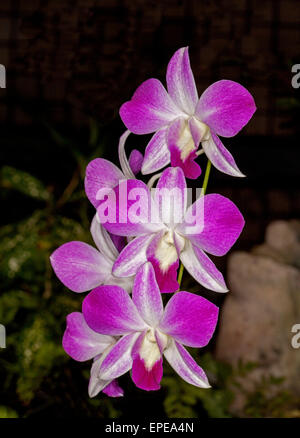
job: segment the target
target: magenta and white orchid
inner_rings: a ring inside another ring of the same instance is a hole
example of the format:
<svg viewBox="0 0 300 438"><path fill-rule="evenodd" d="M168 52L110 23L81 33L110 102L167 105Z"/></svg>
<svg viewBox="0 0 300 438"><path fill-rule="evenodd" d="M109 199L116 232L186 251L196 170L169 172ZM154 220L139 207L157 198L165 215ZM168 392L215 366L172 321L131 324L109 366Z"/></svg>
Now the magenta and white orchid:
<svg viewBox="0 0 300 438"><path fill-rule="evenodd" d="M228 137L234 136L248 123L256 109L254 100L250 93L239 83L229 80L221 80L214 83L205 90L199 98L189 59L188 48L184 47L176 51L168 65L166 78L168 93L159 80L153 78L145 81L136 90L131 100L123 104L120 110L120 115L126 127L135 134L154 134L147 146L142 166L142 173L146 175L155 172L169 164L181 167L184 171L186 177L195 179L202 173L199 165L194 161L198 154L197 152L200 142L207 157L218 170L227 174L240 177L244 176L238 168L233 157L221 142L219 136Z"/></svg>
<svg viewBox="0 0 300 438"><path fill-rule="evenodd" d="M118 384L116 380L102 380L98 370L101 364L109 352L116 343L118 339L112 336L100 334L94 331L88 326L82 313L78 312L73 312L67 316L67 326L63 338L62 344L64 349L69 356L75 360L81 362L95 359L91 368L91 375L88 390L90 397L94 397L101 391L112 397L123 396L123 391Z"/></svg>
<svg viewBox="0 0 300 438"><path fill-rule="evenodd" d="M186 182L182 169L170 167L163 171L156 187L154 197L152 197L149 188L139 180L129 180L123 181L115 188L115 196L111 196L105 203L105 208L101 203L98 208L98 216L104 227L111 233L122 236L137 236L121 252L114 264L113 269L114 276L127 277L135 275L139 267L148 260L153 263L158 283L162 292L174 292L178 289L177 274L180 259L187 271L201 284L207 288L219 292L227 292L227 288L222 275L205 253L220 256L226 254L237 239L244 227L244 220L238 209L229 199L217 194L211 194L201 197L187 209L186 204ZM141 211L137 221L131 214L133 209ZM114 210L111 223L104 212ZM174 197L170 199L173 189L177 190ZM177 217L174 223L174 212ZM154 223L153 216L157 219ZM139 198L137 202L135 195Z"/></svg>
<svg viewBox="0 0 300 438"><path fill-rule="evenodd" d="M180 376L189 383L202 388L208 388L210 385L204 372L184 347L205 347L212 336L216 326L218 317L218 308L213 304L200 296L183 291L173 295L164 309L160 292L152 265L148 262L140 268L135 278L132 295L132 300L123 289L117 286L100 286L87 295L83 302L82 310L85 320L90 328L97 333L113 336L121 336L106 356L99 367L98 372L101 380L110 381L115 379L124 374L131 369L133 382L140 388L147 390L156 390L160 388L160 383L163 373L163 355Z"/></svg>
<svg viewBox="0 0 300 438"><path fill-rule="evenodd" d="M112 271L113 265L120 254L116 246L117 242L116 237L112 238L109 234L99 223L95 214L91 226L91 233L94 241L98 249L84 242L76 241L65 243L53 252L50 259L53 268L57 276L64 285L74 292L85 292L103 284L116 284L121 286L129 292L131 292L134 277L124 278L115 277Z"/></svg>

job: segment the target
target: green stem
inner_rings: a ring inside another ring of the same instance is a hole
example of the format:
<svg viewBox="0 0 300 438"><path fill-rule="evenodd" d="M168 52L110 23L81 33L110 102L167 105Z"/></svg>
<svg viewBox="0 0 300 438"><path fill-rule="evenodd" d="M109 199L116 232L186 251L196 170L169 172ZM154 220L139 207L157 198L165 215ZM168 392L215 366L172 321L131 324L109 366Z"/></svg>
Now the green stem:
<svg viewBox="0 0 300 438"><path fill-rule="evenodd" d="M178 279L177 280L179 284L179 290L181 285L183 275L184 267L182 263L181 262L178 275Z"/></svg>
<svg viewBox="0 0 300 438"><path fill-rule="evenodd" d="M205 174L202 188L201 195L202 196L204 196L206 192L209 178L211 169L211 164L210 160L208 160L205 172ZM180 266L177 280L179 284L179 290L181 285L184 269L184 267L182 263L180 263Z"/></svg>
<svg viewBox="0 0 300 438"><path fill-rule="evenodd" d="M210 160L208 160L205 173L202 189L201 194L201 196L205 195L207 187L210 174L211 167L211 163Z"/></svg>

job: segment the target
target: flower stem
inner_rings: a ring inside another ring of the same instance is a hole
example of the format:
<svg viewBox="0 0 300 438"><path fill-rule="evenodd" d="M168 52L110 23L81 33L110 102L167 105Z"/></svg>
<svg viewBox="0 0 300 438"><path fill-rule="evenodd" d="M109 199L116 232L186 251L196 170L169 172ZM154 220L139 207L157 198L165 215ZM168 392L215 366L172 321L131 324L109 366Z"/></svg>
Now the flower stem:
<svg viewBox="0 0 300 438"><path fill-rule="evenodd" d="M202 189L201 194L201 196L205 195L207 187L210 174L211 167L211 163L210 160L208 160L205 173Z"/></svg>
<svg viewBox="0 0 300 438"><path fill-rule="evenodd" d="M179 273L178 275L178 279L177 279L179 286L179 290L181 285L183 275L184 267L182 263L180 263Z"/></svg>
<svg viewBox="0 0 300 438"><path fill-rule="evenodd" d="M208 160L205 172L203 184L201 194L201 196L204 196L206 192L207 187L210 174L211 167L211 163L210 160ZM179 284L179 290L181 285L184 269L184 267L182 263L180 263L180 266L177 280Z"/></svg>

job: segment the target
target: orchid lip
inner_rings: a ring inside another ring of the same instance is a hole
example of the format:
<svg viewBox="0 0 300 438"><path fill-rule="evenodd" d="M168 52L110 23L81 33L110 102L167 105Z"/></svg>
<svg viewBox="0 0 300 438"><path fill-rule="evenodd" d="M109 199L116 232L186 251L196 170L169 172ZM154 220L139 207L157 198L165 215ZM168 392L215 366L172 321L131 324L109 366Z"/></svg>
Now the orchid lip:
<svg viewBox="0 0 300 438"><path fill-rule="evenodd" d="M150 328L145 334L144 338L141 345L139 353L140 356L144 361L146 369L151 370L153 366L161 357L162 353L167 347L169 340L169 336L159 331L159 329ZM160 348L159 346L156 337L157 331L160 339Z"/></svg>

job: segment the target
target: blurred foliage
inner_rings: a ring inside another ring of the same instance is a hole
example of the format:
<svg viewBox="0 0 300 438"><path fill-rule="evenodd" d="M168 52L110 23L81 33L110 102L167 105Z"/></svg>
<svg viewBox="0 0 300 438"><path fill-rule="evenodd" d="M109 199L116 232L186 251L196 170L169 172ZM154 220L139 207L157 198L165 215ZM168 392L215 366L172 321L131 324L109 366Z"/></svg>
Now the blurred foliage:
<svg viewBox="0 0 300 438"><path fill-rule="evenodd" d="M0 182L3 211L13 211L18 220L3 222L0 232L0 323L5 325L7 336L7 348L0 350L0 380L2 384L0 395L0 418L48 416L46 417L116 417L124 415L143 415L146 411L149 416L188 417L230 417L230 405L233 400L232 386L237 376L246 376L253 368L254 364L240 364L234 371L230 366L216 361L209 349L198 358L199 351L190 352L207 373L213 389L200 389L186 383L165 363L162 390L154 393L148 393L135 388L128 375L121 378L121 384L127 394L125 398L111 399L102 394L93 399L88 398L87 388L91 363L77 363L64 354L61 343L67 313L81 309L82 295L70 292L61 284L52 271L48 256L60 245L71 240L91 241L89 229L93 211L84 193L83 182L86 165L93 158L103 155L103 151L110 147L111 137L92 119L84 148L51 127L47 126L52 145L52 154L56 157L64 156L64 163L68 163L68 178L54 170L51 182L27 171L5 164L0 170ZM268 387L275 382L266 382L249 395L245 414L255 417L284 410L281 405L288 402L286 394L282 394L270 404L267 400ZM206 295L192 279L185 275L184 288ZM36 169L40 163L38 154L45 153L37 149Z"/></svg>
<svg viewBox="0 0 300 438"><path fill-rule="evenodd" d="M226 418L231 417L229 410L230 405L233 399L233 393L228 389L227 384L233 371L229 365L215 361L210 353L206 353L200 359L195 357L200 366L204 369L214 389L200 389L185 382L181 379L177 379L176 384L174 381L174 374L171 369L166 367L165 374L162 384L167 390L167 394L164 401L165 410L168 416L172 418L180 417L185 418L195 418L199 416L199 411L202 407L208 417L217 418ZM189 352L195 356L195 352L192 350Z"/></svg>
<svg viewBox="0 0 300 438"><path fill-rule="evenodd" d="M88 213L89 204L84 195L83 182L85 166L95 152L101 154L102 147L99 136L99 128L95 122L91 120L90 139L86 157L81 153L80 148L54 130L49 128L50 135L54 141L53 150L58 156L60 148L66 148L73 164L73 172L69 181L63 189L54 190L53 185L47 185L42 180L26 171L5 164L0 170L0 186L4 208L22 210L27 203L28 198L34 199L33 208L29 215L15 222L3 224L0 231L0 276L1 282L0 305L0 322L6 326L7 348L0 350L0 378L3 385L0 395L0 418L23 416L42 415L57 406L57 414L68 399L68 408L78 400L78 406L73 407L80 415L95 416L115 416L118 412L109 399L91 400L87 396L88 373L90 364L78 368L77 375L73 380L70 370L71 360L62 349L61 340L65 325L66 314L81 308L82 296L67 291L56 278L49 262L49 257L53 250L67 241L74 240L90 241ZM73 393L78 381L82 391L81 398ZM15 197L15 193L19 193L21 197Z"/></svg>
<svg viewBox="0 0 300 438"><path fill-rule="evenodd" d="M279 377L269 376L267 377L263 377L256 387L251 393L247 394L247 401L245 405L245 415L252 418L270 417L277 418L285 417L288 418L295 417L300 418L300 410L296 408L297 404L299 407L299 401L288 391L280 389L280 385L284 382L284 377Z"/></svg>

